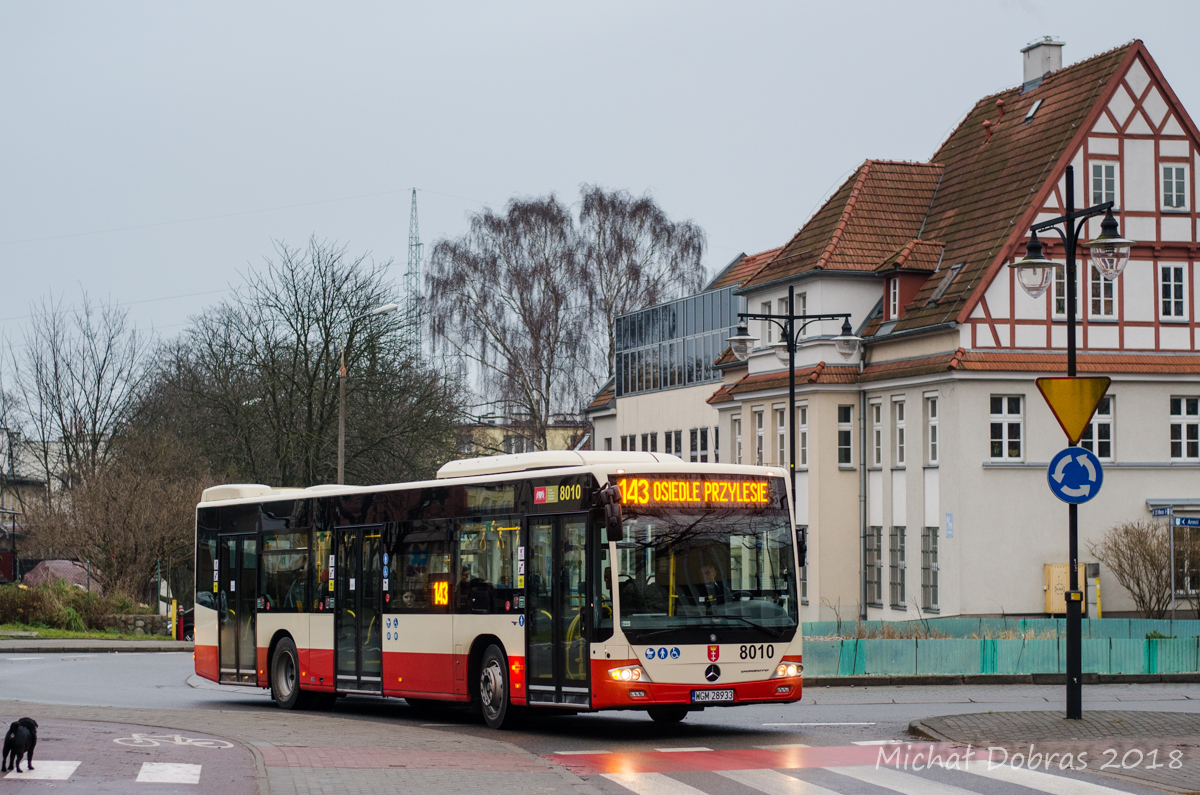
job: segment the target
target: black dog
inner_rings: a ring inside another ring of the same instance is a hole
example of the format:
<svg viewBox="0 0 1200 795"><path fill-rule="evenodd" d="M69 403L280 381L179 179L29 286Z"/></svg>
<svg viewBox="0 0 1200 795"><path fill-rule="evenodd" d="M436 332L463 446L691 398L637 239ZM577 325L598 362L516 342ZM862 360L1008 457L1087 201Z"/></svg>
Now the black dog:
<svg viewBox="0 0 1200 795"><path fill-rule="evenodd" d="M16 772L21 772L20 765L22 756L27 756L27 766L29 770L34 770L32 760L37 741L37 723L33 719L26 717L13 722L5 736L3 746L3 754L0 760L0 773L14 768Z"/></svg>

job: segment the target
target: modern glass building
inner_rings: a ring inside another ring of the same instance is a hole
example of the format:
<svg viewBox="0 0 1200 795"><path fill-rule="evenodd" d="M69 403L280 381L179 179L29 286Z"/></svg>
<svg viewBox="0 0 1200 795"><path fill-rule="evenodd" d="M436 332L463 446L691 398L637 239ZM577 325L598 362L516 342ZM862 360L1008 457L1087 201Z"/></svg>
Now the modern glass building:
<svg viewBox="0 0 1200 795"><path fill-rule="evenodd" d="M745 297L734 295L735 285L709 291L617 317L615 324L615 389L617 397L721 381L722 375L712 364L727 346L726 339L736 333L737 314L745 311Z"/></svg>

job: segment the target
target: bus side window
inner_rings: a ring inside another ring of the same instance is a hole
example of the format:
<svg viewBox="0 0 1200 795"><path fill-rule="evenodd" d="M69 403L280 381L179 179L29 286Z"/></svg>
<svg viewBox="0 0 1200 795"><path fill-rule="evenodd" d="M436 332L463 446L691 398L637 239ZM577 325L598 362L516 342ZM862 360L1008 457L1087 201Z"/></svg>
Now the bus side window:
<svg viewBox="0 0 1200 795"><path fill-rule="evenodd" d="M519 543L520 522L515 516L497 519L461 522L458 526L458 570L455 599L457 613L498 613L515 612L519 610L517 583L517 547Z"/></svg>
<svg viewBox="0 0 1200 795"><path fill-rule="evenodd" d="M444 520L401 522L389 536L388 588L389 600L386 607L389 612L445 613L450 611L452 582L451 573L451 549L448 539L448 523Z"/></svg>

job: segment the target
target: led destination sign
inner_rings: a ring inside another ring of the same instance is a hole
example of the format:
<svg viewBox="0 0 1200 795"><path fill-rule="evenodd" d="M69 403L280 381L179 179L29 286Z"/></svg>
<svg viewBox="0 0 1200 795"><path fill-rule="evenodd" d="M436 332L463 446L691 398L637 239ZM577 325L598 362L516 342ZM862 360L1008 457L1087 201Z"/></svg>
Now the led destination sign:
<svg viewBox="0 0 1200 795"><path fill-rule="evenodd" d="M684 479L668 476L660 477L620 477L616 482L621 494L621 502L626 505L713 505L753 507L766 506L771 500L771 483L764 479Z"/></svg>

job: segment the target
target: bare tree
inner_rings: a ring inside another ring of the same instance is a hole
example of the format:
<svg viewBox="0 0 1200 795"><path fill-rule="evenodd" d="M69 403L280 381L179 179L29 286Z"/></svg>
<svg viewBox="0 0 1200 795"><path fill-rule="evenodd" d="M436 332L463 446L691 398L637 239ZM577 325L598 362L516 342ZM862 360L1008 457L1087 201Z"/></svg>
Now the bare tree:
<svg viewBox="0 0 1200 795"><path fill-rule="evenodd" d="M128 417L146 380L150 338L130 325L127 311L110 302L94 305L85 292L79 306L69 309L51 297L34 306L24 348L13 349L13 358L17 390L47 484L56 483L67 488L93 473L106 461L112 440Z"/></svg>
<svg viewBox="0 0 1200 795"><path fill-rule="evenodd" d="M706 275L702 261L707 238L702 229L690 221L672 221L650 196L633 197L625 191L606 192L598 186L583 186L579 231L591 317L597 334L602 329L607 338L607 377L613 374L615 347L613 321L617 316L674 298L698 292L702 288Z"/></svg>
<svg viewBox="0 0 1200 795"><path fill-rule="evenodd" d="M1163 523L1151 521L1134 521L1119 524L1109 529L1099 543L1088 542L1088 550L1115 575L1119 583L1131 594L1138 612L1144 617L1160 619L1165 616L1171 603L1171 585L1169 529Z"/></svg>
<svg viewBox="0 0 1200 795"><path fill-rule="evenodd" d="M454 384L431 370L405 342L396 316L372 316L372 309L398 300L383 263L369 262L366 256L350 257L345 246L312 239L303 250L276 243L276 254L261 271L251 272L233 297L200 315L176 342L162 350L153 388L141 406L145 415L174 417L172 424L207 460L215 473L285 486L306 486L335 480L336 468L339 363L344 354L347 370L346 474L349 482L383 482L429 476L453 451L453 420L459 410Z"/></svg>
<svg viewBox="0 0 1200 795"><path fill-rule="evenodd" d="M171 591L179 595L189 591L187 575L181 576L179 562L191 559L194 536L194 509L201 490L213 483L196 458L170 434L149 433L139 429L122 435L110 445L104 461L74 485L67 496L28 506L27 519L30 535L26 545L44 557L60 557L88 562L108 591L118 591L138 601L144 600L156 572L176 575Z"/></svg>
<svg viewBox="0 0 1200 795"><path fill-rule="evenodd" d="M586 275L578 250L571 212L553 196L510 201L502 216L487 209L470 217L470 230L460 238L440 240L434 247L427 284L434 339L476 365L485 397L495 404L506 404L527 418L532 439L538 449L546 449L546 429L555 413L576 414L584 396L596 385L588 373L587 306L584 288Z"/></svg>

